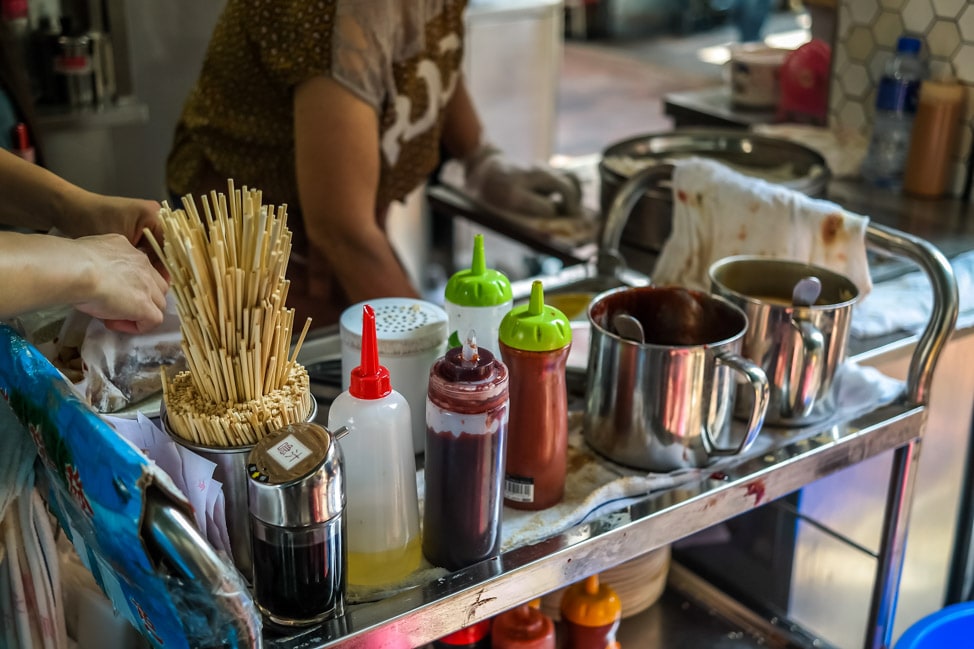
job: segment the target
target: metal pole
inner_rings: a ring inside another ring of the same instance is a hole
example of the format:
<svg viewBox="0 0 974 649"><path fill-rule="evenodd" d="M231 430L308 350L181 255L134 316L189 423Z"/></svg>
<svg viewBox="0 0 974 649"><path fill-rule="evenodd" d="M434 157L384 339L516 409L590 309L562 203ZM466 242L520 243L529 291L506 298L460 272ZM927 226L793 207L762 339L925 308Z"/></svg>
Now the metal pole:
<svg viewBox="0 0 974 649"><path fill-rule="evenodd" d="M866 636L865 649L888 649L892 643L892 635L899 584L903 567L910 510L916 474L915 465L919 455L920 441L916 440L895 450L892 463L880 547L877 559L876 574L870 607L869 624Z"/></svg>

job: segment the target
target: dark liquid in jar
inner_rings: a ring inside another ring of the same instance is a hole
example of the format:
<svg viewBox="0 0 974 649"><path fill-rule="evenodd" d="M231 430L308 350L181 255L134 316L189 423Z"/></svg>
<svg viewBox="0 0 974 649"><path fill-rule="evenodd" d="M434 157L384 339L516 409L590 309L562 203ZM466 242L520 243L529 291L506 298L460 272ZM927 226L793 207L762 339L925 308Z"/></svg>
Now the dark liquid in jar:
<svg viewBox="0 0 974 649"><path fill-rule="evenodd" d="M314 623L342 610L345 587L345 551L342 528L344 519L308 529L296 529L280 528L252 521L253 539L254 596L259 607L275 624L294 625Z"/></svg>
<svg viewBox="0 0 974 649"><path fill-rule="evenodd" d="M501 510L504 448L502 442L506 431L455 434L427 428L423 546L424 555L432 564L451 570L459 569L498 554L501 540Z"/></svg>

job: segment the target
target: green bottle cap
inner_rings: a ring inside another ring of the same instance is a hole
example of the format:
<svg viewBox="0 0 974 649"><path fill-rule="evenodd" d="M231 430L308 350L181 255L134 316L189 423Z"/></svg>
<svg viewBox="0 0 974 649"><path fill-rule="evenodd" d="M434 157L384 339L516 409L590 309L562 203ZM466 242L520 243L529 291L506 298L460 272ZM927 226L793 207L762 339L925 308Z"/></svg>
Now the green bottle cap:
<svg viewBox="0 0 974 649"><path fill-rule="evenodd" d="M552 306L544 304L543 286L541 281L535 280L532 284L532 290L528 304L515 307L505 316L500 325L499 340L509 347L527 351L550 351L563 348L572 342L570 321L560 310Z"/></svg>
<svg viewBox="0 0 974 649"><path fill-rule="evenodd" d="M496 306L513 299L510 281L502 272L485 267L483 235L477 234L474 238L474 249L470 268L458 271L452 275L445 288L445 299L450 302L459 306L474 307L483 307Z"/></svg>

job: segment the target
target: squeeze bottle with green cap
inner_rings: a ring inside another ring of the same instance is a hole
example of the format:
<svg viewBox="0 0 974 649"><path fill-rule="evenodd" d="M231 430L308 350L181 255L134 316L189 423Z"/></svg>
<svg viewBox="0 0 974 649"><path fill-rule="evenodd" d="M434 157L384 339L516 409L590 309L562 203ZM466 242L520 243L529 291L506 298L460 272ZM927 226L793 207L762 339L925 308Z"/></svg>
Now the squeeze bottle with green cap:
<svg viewBox="0 0 974 649"><path fill-rule="evenodd" d="M345 457L347 546L347 580L349 586L370 587L397 583L418 568L422 559L415 463L409 405L405 398L391 387L388 370L379 364L376 340L375 313L371 306L365 304L363 311L361 365L351 370L349 388L336 398L329 409L328 426L333 431L344 425L349 430L340 443Z"/></svg>
<svg viewBox="0 0 974 649"><path fill-rule="evenodd" d="M450 334L448 347L459 347L462 343L460 336L471 330L476 331L480 345L495 352L500 322L513 305L513 296L510 281L503 273L486 267L484 250L483 235L477 234L474 238L474 247L470 268L453 273L446 286L444 307L447 314Z"/></svg>
<svg viewBox="0 0 974 649"><path fill-rule="evenodd" d="M502 320L499 332L499 344L502 358L509 371L510 411L504 489L505 505L516 509L539 510L555 505L563 498L567 458L567 406L566 365L572 338L570 321L559 309L545 304L541 281L534 281L528 304L513 308Z"/></svg>

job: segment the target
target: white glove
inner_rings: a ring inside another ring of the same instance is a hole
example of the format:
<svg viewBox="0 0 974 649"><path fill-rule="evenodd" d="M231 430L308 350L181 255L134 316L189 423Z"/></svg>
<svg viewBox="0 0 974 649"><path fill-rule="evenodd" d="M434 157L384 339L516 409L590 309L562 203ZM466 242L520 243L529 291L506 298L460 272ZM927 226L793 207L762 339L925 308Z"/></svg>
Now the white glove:
<svg viewBox="0 0 974 649"><path fill-rule="evenodd" d="M465 189L474 198L491 207L520 215L542 217L553 217L559 215L575 216L581 214L581 189L579 181L573 174L539 166L524 169L505 161L500 149L485 143L463 161L465 174Z"/></svg>

